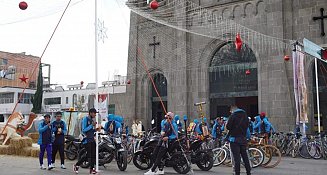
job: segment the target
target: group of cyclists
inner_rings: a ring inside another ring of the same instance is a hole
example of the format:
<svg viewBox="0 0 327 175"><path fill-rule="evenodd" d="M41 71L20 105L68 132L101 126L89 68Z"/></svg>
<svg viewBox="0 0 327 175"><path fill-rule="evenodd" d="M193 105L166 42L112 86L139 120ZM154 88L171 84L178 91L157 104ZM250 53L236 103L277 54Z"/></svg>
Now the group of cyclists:
<svg viewBox="0 0 327 175"><path fill-rule="evenodd" d="M229 137L227 133L229 117L218 117L210 124L208 120L204 117L199 119L194 119L189 125L185 131L179 115L175 115L171 112L168 112L165 117L161 122L161 133L162 138L154 152L156 156L153 166L145 175L160 174L164 174L163 167L161 164L162 157L166 152L171 143L173 143L178 137L178 133L187 132L191 138L202 139L206 136L213 138L217 143L221 144L221 141ZM95 142L94 133L103 129L104 132L110 134L118 134L123 133L128 135L129 131L128 126L124 126L124 121L123 117L110 114L108 115L107 120L104 126L99 125L94 121L97 111L93 108L89 110L89 114L82 119L81 128L81 132L82 142L85 146L87 150L87 155L86 157L90 163L90 174L97 174L97 173L94 167L95 163ZM257 116L253 117L247 117L249 124L246 130L247 136L255 133L268 135L273 132L276 132L273 126L269 121L264 111ZM79 160L73 167L74 172L78 174L79 167L84 160ZM48 121L49 116L45 116L45 120ZM41 167L43 169L43 162L40 161ZM51 163L49 163L50 169L53 168ZM184 120L186 120L187 116L184 116ZM40 134L46 136L41 131ZM41 139L40 143L45 139Z"/></svg>

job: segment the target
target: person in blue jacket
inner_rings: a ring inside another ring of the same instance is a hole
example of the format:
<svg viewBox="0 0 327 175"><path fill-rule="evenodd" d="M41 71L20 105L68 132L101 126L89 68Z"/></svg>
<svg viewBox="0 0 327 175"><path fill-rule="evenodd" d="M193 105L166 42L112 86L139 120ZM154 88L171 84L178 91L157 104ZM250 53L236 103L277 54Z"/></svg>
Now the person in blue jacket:
<svg viewBox="0 0 327 175"><path fill-rule="evenodd" d="M261 134L265 134L270 135L271 132L275 133L275 130L273 126L269 121L264 112L263 112L260 114L261 115L256 117L256 121L254 127L253 127L256 132L257 130L257 133Z"/></svg>
<svg viewBox="0 0 327 175"><path fill-rule="evenodd" d="M40 150L39 159L40 167L43 171L44 170L46 169L44 165L43 164L43 159L45 151L46 149L47 153L48 169L49 170L53 169L52 160L52 140L53 142L51 127L50 118L52 117L48 114L47 114L45 115L44 116L44 120L43 120L39 123L38 128L39 136L38 143L40 146Z"/></svg>
<svg viewBox="0 0 327 175"><path fill-rule="evenodd" d="M54 133L55 137L55 139L52 145L52 164L54 167L56 155L59 149L59 151L61 162L61 167L62 169L66 169L65 165L64 164L65 154L64 156L65 137L64 137L67 133L67 127L65 121L62 120L62 114L59 110L55 115L56 115L56 120L55 120L51 123L52 129L52 133Z"/></svg>
<svg viewBox="0 0 327 175"><path fill-rule="evenodd" d="M120 123L115 120L115 115L113 114L109 114L108 116L108 120L105 125L104 130L107 134L116 134L118 130L119 124L117 123Z"/></svg>
<svg viewBox="0 0 327 175"><path fill-rule="evenodd" d="M94 135L96 131L96 129L100 129L95 127L97 123L92 120L96 117L96 114L97 112L95 108L91 108L89 111L89 115L84 117L82 120L82 132L84 136L82 143L85 147L87 152L87 156L85 157L82 156L78 161L75 165L74 163L73 169L76 174L78 173L79 167L84 161L88 160L88 161L90 165L90 174L97 174L97 172L94 167L95 166L96 150L96 145Z"/></svg>
<svg viewBox="0 0 327 175"><path fill-rule="evenodd" d="M177 133L178 128L177 124L173 121L174 114L172 112L168 112L166 116L166 118L165 122L160 123L163 124L163 129L162 127L161 132L162 140L159 142L158 147L159 147L158 150L157 156L155 157L155 161L152 167L148 172L144 173L144 175L151 175L160 174L164 174L164 172L162 162L161 160L162 158L171 147L178 137L178 131ZM158 166L159 170L156 172L155 172Z"/></svg>
<svg viewBox="0 0 327 175"><path fill-rule="evenodd" d="M182 126L182 122L180 120L180 116L179 115L175 115L174 120L174 121L178 127L178 131L181 132L182 132L182 128L183 130Z"/></svg>

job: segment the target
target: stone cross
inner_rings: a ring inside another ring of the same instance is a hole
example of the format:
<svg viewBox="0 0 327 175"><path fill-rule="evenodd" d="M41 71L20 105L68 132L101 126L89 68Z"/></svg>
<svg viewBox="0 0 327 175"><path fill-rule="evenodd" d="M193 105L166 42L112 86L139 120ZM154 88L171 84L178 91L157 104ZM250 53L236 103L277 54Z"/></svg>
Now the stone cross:
<svg viewBox="0 0 327 175"><path fill-rule="evenodd" d="M148 45L153 47L153 57L155 60L155 57L156 53L155 55L156 51L155 53L156 47L158 45L160 45L160 42L156 42L156 36L153 36L153 43L151 43Z"/></svg>
<svg viewBox="0 0 327 175"><path fill-rule="evenodd" d="M327 15L324 16L324 8L322 8L320 9L321 15L318 17L313 17L313 19L314 21L319 20L321 20L321 36L325 36L324 25L324 19L327 19Z"/></svg>

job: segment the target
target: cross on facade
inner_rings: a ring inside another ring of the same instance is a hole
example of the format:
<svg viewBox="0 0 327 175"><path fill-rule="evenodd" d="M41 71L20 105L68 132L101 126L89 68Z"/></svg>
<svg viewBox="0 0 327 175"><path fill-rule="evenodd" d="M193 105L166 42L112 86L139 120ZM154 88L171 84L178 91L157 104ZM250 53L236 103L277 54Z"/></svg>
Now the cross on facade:
<svg viewBox="0 0 327 175"><path fill-rule="evenodd" d="M155 58L156 53L155 55L156 51L155 53L156 49L156 46L161 44L159 43L161 42L156 42L156 36L153 36L153 43L151 43L148 45L153 47L153 56L154 60Z"/></svg>
<svg viewBox="0 0 327 175"><path fill-rule="evenodd" d="M321 20L321 36L325 36L324 25L324 19L326 18L327 20L327 15L324 16L324 8L322 8L320 9L321 15L318 17L313 17L313 19L314 21L319 20Z"/></svg>

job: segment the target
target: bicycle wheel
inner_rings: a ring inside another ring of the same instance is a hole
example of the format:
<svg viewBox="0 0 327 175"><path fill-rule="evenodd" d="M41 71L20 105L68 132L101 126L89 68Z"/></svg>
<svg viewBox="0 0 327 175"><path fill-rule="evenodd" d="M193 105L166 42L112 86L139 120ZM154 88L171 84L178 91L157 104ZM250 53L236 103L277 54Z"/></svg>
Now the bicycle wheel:
<svg viewBox="0 0 327 175"><path fill-rule="evenodd" d="M259 166L263 163L264 159L264 156L263 151L257 148L252 148L254 147L248 149L249 157L250 162L251 160L252 168L255 168Z"/></svg>
<svg viewBox="0 0 327 175"><path fill-rule="evenodd" d="M281 159L281 153L277 147L270 145L266 145L261 148L265 151L265 156L269 157L270 160L268 164L263 165L263 167L268 168L273 168L275 167L280 163Z"/></svg>
<svg viewBox="0 0 327 175"><path fill-rule="evenodd" d="M306 159L310 159L311 157L308 150L306 142L305 144L302 144L299 149L299 152L298 152L301 157Z"/></svg>
<svg viewBox="0 0 327 175"><path fill-rule="evenodd" d="M225 161L227 157L227 153L225 149L221 148L216 148L212 150L213 152L214 158L213 156L214 162L213 166L215 167L220 165Z"/></svg>
<svg viewBox="0 0 327 175"><path fill-rule="evenodd" d="M231 167L232 166L232 162L230 150L226 148L222 148L225 149L226 153L226 158L224 162L222 163L225 165Z"/></svg>
<svg viewBox="0 0 327 175"><path fill-rule="evenodd" d="M310 142L307 144L308 150L308 151L310 155L313 159L320 159L322 156L321 151L321 147L315 142Z"/></svg>

